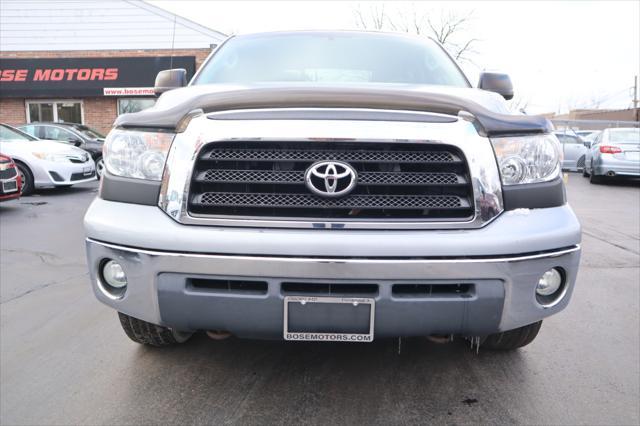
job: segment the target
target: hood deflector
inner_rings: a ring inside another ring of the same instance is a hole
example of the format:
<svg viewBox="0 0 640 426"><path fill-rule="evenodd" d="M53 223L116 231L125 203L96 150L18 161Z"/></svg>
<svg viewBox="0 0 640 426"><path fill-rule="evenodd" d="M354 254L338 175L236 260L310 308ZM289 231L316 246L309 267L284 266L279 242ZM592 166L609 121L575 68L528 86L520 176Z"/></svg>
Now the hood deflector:
<svg viewBox="0 0 640 426"><path fill-rule="evenodd" d="M153 108L149 110L119 116L115 123L116 127L175 129L181 119L191 111L201 109L206 113L230 110L272 108L353 108L416 111L455 115L462 111L470 112L474 116L477 130L484 136L497 136L515 134L530 134L550 132L553 125L543 116L512 115L494 112L475 102L462 97L419 90L409 90L382 88L308 87L260 87L258 88L245 88L199 93L167 108Z"/></svg>

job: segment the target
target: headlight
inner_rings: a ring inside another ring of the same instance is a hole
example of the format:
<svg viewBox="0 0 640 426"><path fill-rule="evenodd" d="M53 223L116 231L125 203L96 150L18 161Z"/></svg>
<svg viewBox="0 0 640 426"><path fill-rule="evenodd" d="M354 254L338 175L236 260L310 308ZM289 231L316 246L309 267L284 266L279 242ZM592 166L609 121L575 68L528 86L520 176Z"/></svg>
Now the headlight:
<svg viewBox="0 0 640 426"><path fill-rule="evenodd" d="M559 143L555 135L549 134L544 135L513 137L506 137L491 139L499 166L502 182L505 185L536 183L550 181L560 175L562 155Z"/></svg>
<svg viewBox="0 0 640 426"><path fill-rule="evenodd" d="M51 162L68 162L69 160L68 156L64 154L55 154L44 152L33 152L32 154L39 159Z"/></svg>
<svg viewBox="0 0 640 426"><path fill-rule="evenodd" d="M119 176L126 177L160 181L161 179L168 151L174 136L174 133L161 133L114 129L108 135L104 144L104 149L103 153L105 166L109 173Z"/></svg>

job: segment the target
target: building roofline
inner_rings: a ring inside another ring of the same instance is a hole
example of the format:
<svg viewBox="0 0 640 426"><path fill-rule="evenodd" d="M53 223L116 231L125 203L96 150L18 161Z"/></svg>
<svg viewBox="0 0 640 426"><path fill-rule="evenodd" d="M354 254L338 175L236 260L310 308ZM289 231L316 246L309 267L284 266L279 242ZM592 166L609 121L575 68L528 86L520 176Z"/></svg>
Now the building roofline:
<svg viewBox="0 0 640 426"><path fill-rule="evenodd" d="M217 30L214 30L204 26L186 18L141 0L123 0L132 5L145 10L151 13L153 13L166 19L172 23L175 17L176 23L184 26L208 36L215 36L219 37L221 42L229 36Z"/></svg>

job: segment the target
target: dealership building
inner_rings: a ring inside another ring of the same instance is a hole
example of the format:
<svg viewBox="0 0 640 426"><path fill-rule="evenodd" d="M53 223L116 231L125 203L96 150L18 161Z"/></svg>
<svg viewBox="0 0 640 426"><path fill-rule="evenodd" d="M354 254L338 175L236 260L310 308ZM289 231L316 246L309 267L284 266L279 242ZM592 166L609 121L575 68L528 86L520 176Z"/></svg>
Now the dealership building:
<svg viewBox="0 0 640 426"><path fill-rule="evenodd" d="M81 123L107 133L118 114L138 111L154 104L153 86L156 74L163 69L184 68L190 78L216 45L220 44L227 36L142 1L115 0L98 2L9 0L2 0L0 7L0 122L15 125L39 121L60 121Z"/></svg>

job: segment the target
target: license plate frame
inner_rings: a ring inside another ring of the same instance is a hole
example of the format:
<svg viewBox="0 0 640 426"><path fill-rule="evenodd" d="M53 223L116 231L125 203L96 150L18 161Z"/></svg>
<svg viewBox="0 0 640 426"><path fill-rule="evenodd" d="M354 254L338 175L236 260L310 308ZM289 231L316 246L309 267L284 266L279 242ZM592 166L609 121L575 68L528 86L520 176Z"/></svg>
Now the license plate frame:
<svg viewBox="0 0 640 426"><path fill-rule="evenodd" d="M86 176L90 176L93 172L92 168L90 167L83 167L83 175Z"/></svg>
<svg viewBox="0 0 640 426"><path fill-rule="evenodd" d="M5 194L16 192L18 191L18 187L17 182L16 180L11 180L7 181L3 181L2 184L2 189Z"/></svg>
<svg viewBox="0 0 640 426"><path fill-rule="evenodd" d="M334 342L369 343L374 340L375 308L375 299L371 298L353 297L293 296L284 296L284 305L283 338L290 341L311 341ZM356 307L363 305L369 305L369 325L367 333L314 332L304 331L293 331L289 330L289 307L290 303L299 303L303 305L309 303L346 304L350 304Z"/></svg>

